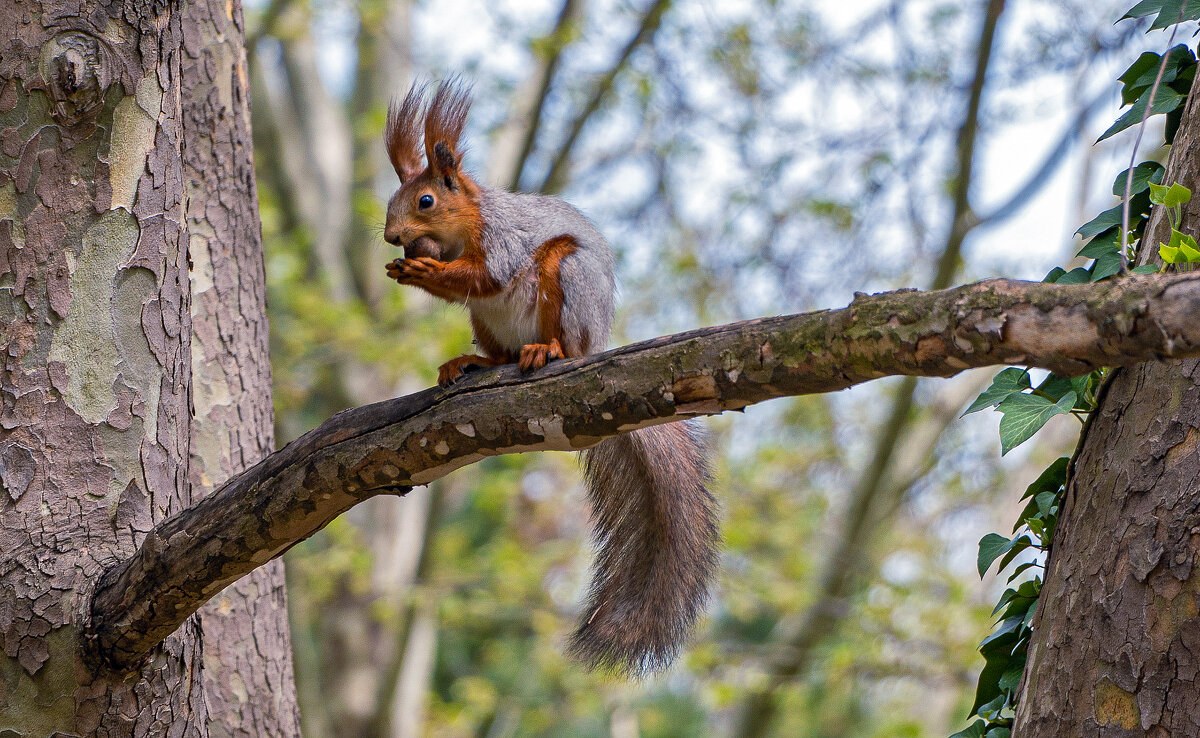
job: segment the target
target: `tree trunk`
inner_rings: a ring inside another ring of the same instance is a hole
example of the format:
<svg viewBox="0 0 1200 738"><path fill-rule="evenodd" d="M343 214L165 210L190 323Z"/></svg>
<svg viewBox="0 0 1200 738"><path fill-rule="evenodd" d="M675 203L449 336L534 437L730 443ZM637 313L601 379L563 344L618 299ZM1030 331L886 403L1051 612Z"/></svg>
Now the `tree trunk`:
<svg viewBox="0 0 1200 738"><path fill-rule="evenodd" d="M296 735L297 727L281 570L267 566L229 588L148 656L133 676L111 673L87 660L81 637L92 587L102 570L130 556L154 525L271 451L273 444L263 278L249 134L242 19L238 3L60 3L47 0L2 0L0 34L12 40L0 55L0 331L5 349L0 362L0 549L0 731L3 735Z"/></svg>
<svg viewBox="0 0 1200 738"><path fill-rule="evenodd" d="M1105 389L1076 454L1038 608L1014 736L1200 736L1200 483L1200 360L1188 359L1117 370ZM1179 182L1195 191L1200 184L1200 116L1195 85L1170 155L1165 182ZM1157 262L1157 243L1167 240L1169 226L1158 208L1143 242L1142 253ZM1193 233L1200 220L1200 197L1185 206L1182 230Z"/></svg>

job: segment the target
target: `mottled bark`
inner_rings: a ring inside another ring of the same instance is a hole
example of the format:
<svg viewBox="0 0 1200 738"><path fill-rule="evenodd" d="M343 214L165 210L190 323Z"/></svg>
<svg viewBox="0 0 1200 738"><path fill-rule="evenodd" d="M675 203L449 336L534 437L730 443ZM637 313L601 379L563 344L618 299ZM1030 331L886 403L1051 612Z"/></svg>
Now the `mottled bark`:
<svg viewBox="0 0 1200 738"><path fill-rule="evenodd" d="M137 666L137 674L114 674L83 657L83 633L93 586L103 571L132 554L152 527L202 493L193 482L217 483L270 450L269 386L263 380L206 403L193 390L213 387L219 372L212 366L192 367L198 355L223 366L245 348L237 339L205 345L193 341L193 326L231 336L240 332L204 305L192 305L212 288L189 281L189 250L196 241L246 238L239 246L258 261L257 224L223 219L222 208L254 214L252 181L220 185L192 200L184 182L209 163L203 147L236 149L246 137L240 10L236 3L118 3L0 1L0 150L0 436L0 601L0 733L7 735L245 735L293 734L286 717L293 714L286 632L275 631L276 608L255 603L265 627L236 610L208 635L203 618L192 619ZM246 683L236 714L221 714L232 704L206 672L224 653L212 643L251 629L267 636L223 678ZM246 282L242 263L216 266L206 278L261 289L261 268ZM267 414L234 429L220 407L263 407ZM232 311L263 330L260 295ZM233 433L238 440L222 455L200 457ZM193 425L194 404L215 412ZM249 177L248 151L239 151L241 176ZM275 695L257 693L271 680ZM283 652L259 657L274 645Z"/></svg>
<svg viewBox="0 0 1200 738"><path fill-rule="evenodd" d="M486 456L544 449L579 450L620 432L690 416L717 413L775 397L834 391L886 375L949 376L967 368L998 364L1038 365L1068 375L1162 357L1200 355L1200 274L1135 278L1113 283L1070 286L995 280L941 292L904 291L859 297L846 309L748 321L670 336L579 359L558 361L531 377L521 378L514 367L492 370L447 390L435 389L341 413L233 480L183 513L159 525L134 557L108 571L96 589L91 633L99 655L117 667L131 665L223 586L275 557L357 503L381 493L402 493Z"/></svg>
<svg viewBox="0 0 1200 738"><path fill-rule="evenodd" d="M184 179L192 301L192 434L189 478L194 500L274 451L274 426L265 299L266 289L251 144L249 98L242 15L237 7L230 13L225 0L191 0L186 7L181 71L184 125ZM224 736L297 735L299 721L294 693L288 622L282 561L275 561L236 582L201 609L202 669L211 733Z"/></svg>
<svg viewBox="0 0 1200 738"><path fill-rule="evenodd" d="M1200 736L1200 474L1200 361L1188 360L1147 364L1116 372L1103 391L1072 464L1067 497L1061 515L1038 608L1014 736ZM1200 184L1200 118L1195 86L1169 158L1165 182L1180 182L1196 191ZM1168 227L1161 212L1156 212L1144 243L1155 245L1167 239ZM1185 208L1183 231L1192 232L1200 221L1200 199L1194 198ZM1156 248L1145 248L1141 261L1157 257Z"/></svg>

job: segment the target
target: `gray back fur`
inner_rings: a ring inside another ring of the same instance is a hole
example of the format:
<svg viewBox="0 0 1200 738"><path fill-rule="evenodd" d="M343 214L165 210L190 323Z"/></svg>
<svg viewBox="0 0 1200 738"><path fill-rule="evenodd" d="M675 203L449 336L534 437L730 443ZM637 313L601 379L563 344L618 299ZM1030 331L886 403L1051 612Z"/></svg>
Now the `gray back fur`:
<svg viewBox="0 0 1200 738"><path fill-rule="evenodd" d="M613 319L615 291L614 262L612 252L603 236L589 219L568 203L558 198L486 188L482 188L479 205L484 225L483 240L486 269L499 284L509 284L519 274L531 266L533 255L542 244L551 239L566 235L575 238L578 249L561 261L560 275L564 296L562 323L564 336L577 343L583 335L590 339L589 352L601 351L606 347Z"/></svg>

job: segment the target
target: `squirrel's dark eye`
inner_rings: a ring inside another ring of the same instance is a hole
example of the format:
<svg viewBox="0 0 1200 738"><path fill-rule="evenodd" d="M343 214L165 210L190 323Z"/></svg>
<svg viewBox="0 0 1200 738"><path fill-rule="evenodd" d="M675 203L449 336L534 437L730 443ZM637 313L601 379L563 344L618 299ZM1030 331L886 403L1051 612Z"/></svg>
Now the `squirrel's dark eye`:
<svg viewBox="0 0 1200 738"><path fill-rule="evenodd" d="M434 202L433 196L429 194L425 194L419 198L418 203L419 209L427 209L433 206Z"/></svg>

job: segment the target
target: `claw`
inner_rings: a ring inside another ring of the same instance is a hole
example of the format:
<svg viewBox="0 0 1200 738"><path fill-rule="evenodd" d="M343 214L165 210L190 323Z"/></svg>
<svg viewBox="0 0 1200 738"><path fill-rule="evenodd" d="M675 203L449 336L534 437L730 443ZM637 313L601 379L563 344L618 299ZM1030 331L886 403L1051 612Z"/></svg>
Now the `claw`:
<svg viewBox="0 0 1200 738"><path fill-rule="evenodd" d="M523 373L543 368L551 360L564 358L560 342L555 338L547 344L529 344L522 347L518 363L519 368Z"/></svg>

